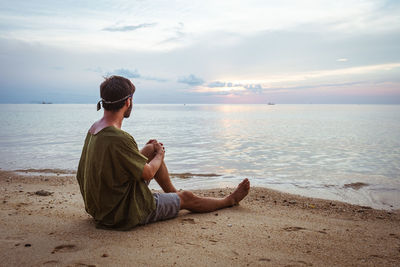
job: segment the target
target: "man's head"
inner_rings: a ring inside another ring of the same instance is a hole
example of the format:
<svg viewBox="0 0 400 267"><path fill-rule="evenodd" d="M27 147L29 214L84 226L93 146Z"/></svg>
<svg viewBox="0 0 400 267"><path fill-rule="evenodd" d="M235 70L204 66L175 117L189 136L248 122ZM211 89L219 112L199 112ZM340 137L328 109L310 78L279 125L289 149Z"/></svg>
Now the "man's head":
<svg viewBox="0 0 400 267"><path fill-rule="evenodd" d="M135 91L135 87L130 80L120 76L110 76L104 80L100 86L100 93L102 105L105 110L110 111L117 111L124 107L128 100L130 104L124 115L125 118L128 118L130 115L132 107L132 96Z"/></svg>

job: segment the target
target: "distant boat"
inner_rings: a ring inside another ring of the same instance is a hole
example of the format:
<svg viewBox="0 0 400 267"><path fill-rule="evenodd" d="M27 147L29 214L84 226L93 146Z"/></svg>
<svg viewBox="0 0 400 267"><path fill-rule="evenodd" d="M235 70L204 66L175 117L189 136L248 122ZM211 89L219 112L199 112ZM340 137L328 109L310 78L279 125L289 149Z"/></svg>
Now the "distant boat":
<svg viewBox="0 0 400 267"><path fill-rule="evenodd" d="M52 104L52 102L48 102L42 101L41 104Z"/></svg>
<svg viewBox="0 0 400 267"><path fill-rule="evenodd" d="M275 105L275 103L269 102L268 101L268 105Z"/></svg>

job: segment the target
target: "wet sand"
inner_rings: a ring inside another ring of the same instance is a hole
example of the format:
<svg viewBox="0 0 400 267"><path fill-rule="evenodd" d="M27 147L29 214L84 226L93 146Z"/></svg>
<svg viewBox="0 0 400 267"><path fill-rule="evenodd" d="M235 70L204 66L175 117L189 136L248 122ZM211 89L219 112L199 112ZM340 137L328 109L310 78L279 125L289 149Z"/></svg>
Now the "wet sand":
<svg viewBox="0 0 400 267"><path fill-rule="evenodd" d="M252 188L248 197L238 206L206 214L195 214L184 211L175 219L135 228L130 231L122 232L96 229L92 220L85 212L78 185L73 174L62 173L52 176L36 173L28 177L14 172L0 171L0 226L0 248L1 266L171 266L175 265L216 266L400 266L400 211L391 211L379 210L332 201L302 197L262 188ZM198 195L221 197L233 190L232 189L197 190Z"/></svg>

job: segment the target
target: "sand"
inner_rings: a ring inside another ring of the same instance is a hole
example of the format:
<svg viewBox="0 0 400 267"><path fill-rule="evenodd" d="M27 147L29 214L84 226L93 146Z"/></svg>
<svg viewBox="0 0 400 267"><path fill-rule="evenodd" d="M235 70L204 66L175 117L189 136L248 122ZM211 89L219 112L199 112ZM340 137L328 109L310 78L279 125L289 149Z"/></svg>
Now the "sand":
<svg viewBox="0 0 400 267"><path fill-rule="evenodd" d="M375 210L370 208L332 201L302 197L283 193L263 188L252 188L248 197L238 206L206 214L197 214L181 211L178 218L135 228L126 232L96 229L93 221L85 212L78 185L73 174L63 173L54 177L39 173L34 176L26 176L14 172L0 171L0 183L1 187L0 200L0 248L1 266L196 266L400 266L400 211ZM233 189L195 190L200 195L221 197L229 193Z"/></svg>

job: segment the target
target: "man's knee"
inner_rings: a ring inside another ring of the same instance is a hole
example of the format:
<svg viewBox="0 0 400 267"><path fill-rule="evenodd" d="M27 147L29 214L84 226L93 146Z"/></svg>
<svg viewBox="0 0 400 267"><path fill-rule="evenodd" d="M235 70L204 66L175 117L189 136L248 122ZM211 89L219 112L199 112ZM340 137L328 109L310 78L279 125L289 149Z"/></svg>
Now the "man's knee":
<svg viewBox="0 0 400 267"><path fill-rule="evenodd" d="M149 161L154 157L155 150L154 149L154 145L152 144L147 144L140 150L141 154L142 154L147 157Z"/></svg>
<svg viewBox="0 0 400 267"><path fill-rule="evenodd" d="M182 191L177 193L180 199L181 203L181 209L186 209L188 205L189 205L197 198L192 192L188 191Z"/></svg>

